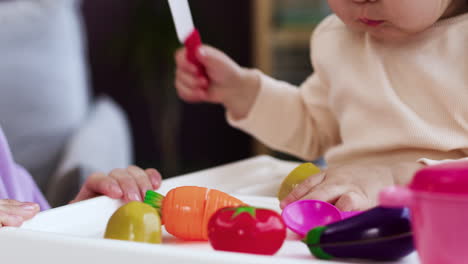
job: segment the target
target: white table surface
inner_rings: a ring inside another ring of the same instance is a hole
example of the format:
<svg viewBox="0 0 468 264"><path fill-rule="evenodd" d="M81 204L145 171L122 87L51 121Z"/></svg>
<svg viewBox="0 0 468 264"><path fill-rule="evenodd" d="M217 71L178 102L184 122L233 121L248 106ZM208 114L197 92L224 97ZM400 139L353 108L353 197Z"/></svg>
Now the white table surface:
<svg viewBox="0 0 468 264"><path fill-rule="evenodd" d="M21 228L0 228L0 259L1 263L29 264L33 262L56 264L107 263L118 264L139 263L262 263L300 264L343 263L347 262L325 261L317 260L312 257L305 245L298 241L293 233L289 231L287 240L279 252L274 256L263 256L215 251L210 246L208 242L185 242L176 239L164 231L162 245L154 245L121 241L107 240L102 238L108 219L122 203L105 197L100 197L79 203L58 208L43 212L24 224ZM281 181L297 164L295 163L278 160L268 156L260 156L249 159L165 180L159 192L164 194L172 188L187 185L195 185L218 189L231 194L252 205L264 207L279 211L278 202L274 197ZM386 262L390 264L419 264L416 253L398 262ZM351 262L355 263L371 263L369 262Z"/></svg>

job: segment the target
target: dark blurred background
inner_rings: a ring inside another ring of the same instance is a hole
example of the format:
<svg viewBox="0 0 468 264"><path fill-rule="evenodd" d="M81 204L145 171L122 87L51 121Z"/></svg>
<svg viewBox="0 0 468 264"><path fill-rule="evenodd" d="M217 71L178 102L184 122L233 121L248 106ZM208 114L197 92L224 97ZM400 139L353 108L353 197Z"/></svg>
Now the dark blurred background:
<svg viewBox="0 0 468 264"><path fill-rule="evenodd" d="M85 0L82 8L87 36L90 68L90 81L95 94L109 94L125 109L132 127L136 164L145 167L157 167L165 178L250 157L253 153L253 141L249 136L228 126L222 106L203 104L186 104L178 99L173 85L174 73L174 63L173 54L180 45L177 40L167 1L129 0ZM249 15L251 7L251 0L238 0L234 1L190 1L195 23L202 35L203 41L224 51L242 66L252 66L252 20Z"/></svg>

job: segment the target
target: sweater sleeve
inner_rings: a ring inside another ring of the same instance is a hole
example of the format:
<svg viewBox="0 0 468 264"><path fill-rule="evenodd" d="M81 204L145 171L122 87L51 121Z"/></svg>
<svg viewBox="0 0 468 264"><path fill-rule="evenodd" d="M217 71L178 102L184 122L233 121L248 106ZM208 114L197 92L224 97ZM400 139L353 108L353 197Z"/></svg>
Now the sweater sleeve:
<svg viewBox="0 0 468 264"><path fill-rule="evenodd" d="M246 118L239 120L234 120L228 111L227 116L228 122L233 126L240 129L253 136L266 145L276 150L291 154L306 160L313 160L322 156L331 147L341 143L339 127L336 119L329 106L329 88L326 81L321 78L321 71L317 69L317 73L312 74L299 88L288 83L271 78L260 72L256 72L260 77L260 90L255 102ZM311 47L316 45L317 38L333 20L332 15L321 23L314 31L311 41ZM313 58L318 50L311 52Z"/></svg>
<svg viewBox="0 0 468 264"><path fill-rule="evenodd" d="M320 80L319 76L315 74L311 75L299 88L282 81L275 80L259 72L261 83L260 91L254 104L247 117L241 120L234 120L228 111L227 116L228 121L231 125L252 135L271 148L291 154L307 160L313 160L323 155L326 150L339 142L339 131L337 122L328 106L328 89Z"/></svg>

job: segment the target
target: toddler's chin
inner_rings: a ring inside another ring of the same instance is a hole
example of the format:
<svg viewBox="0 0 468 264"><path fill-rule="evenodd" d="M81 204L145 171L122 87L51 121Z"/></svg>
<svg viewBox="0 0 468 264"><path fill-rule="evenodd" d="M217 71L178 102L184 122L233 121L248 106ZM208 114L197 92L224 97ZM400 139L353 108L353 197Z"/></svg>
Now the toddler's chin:
<svg viewBox="0 0 468 264"><path fill-rule="evenodd" d="M411 35L407 34L399 33L392 33L374 32L369 32L369 35L374 39L378 41L390 43L395 43L407 41L408 39Z"/></svg>
<svg viewBox="0 0 468 264"><path fill-rule="evenodd" d="M349 27L353 32L362 33L366 33L374 39L379 41L386 42L399 42L407 40L410 36L415 34L409 34L406 32L402 32L391 28L386 26L377 27L375 28L364 26L360 24L353 23L348 25L348 29Z"/></svg>

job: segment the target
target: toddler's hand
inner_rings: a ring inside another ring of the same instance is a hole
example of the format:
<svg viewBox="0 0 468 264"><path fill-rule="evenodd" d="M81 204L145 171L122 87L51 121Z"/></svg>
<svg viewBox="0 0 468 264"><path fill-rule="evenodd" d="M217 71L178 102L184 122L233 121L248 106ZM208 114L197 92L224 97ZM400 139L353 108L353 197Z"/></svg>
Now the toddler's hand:
<svg viewBox="0 0 468 264"><path fill-rule="evenodd" d="M312 176L294 189L281 203L282 208L291 203L298 200L312 199L326 201L336 205L340 210L345 211L366 210L377 205L377 200L379 192L385 187L395 185L404 185L408 184L415 172L424 165L416 163L401 163L390 167L373 165L365 166L352 165L330 168L323 172Z"/></svg>
<svg viewBox="0 0 468 264"><path fill-rule="evenodd" d="M21 202L14 200L3 199L5 200L0 200L0 227L9 226L18 227L25 221L31 218L38 213L40 209L38 204L34 203L26 202Z"/></svg>
<svg viewBox="0 0 468 264"><path fill-rule="evenodd" d="M197 53L198 58L201 64L205 66L209 80L197 74L197 68L186 59L186 48L179 49L175 55L176 65L177 64L175 86L180 97L187 102L198 102L221 103L228 109L235 118L242 118L247 114L254 102L259 89L259 83L257 74L253 71L241 67L237 64L224 53L214 48L207 46L202 46Z"/></svg>
<svg viewBox="0 0 468 264"><path fill-rule="evenodd" d="M107 175L103 173L95 173L88 177L86 181L75 199L71 203L76 202L95 197L102 194L115 199L122 199L127 202L130 201L142 201L147 190L154 190L158 189L161 183L161 176L157 170L153 169L148 169L144 170L135 166L130 166L125 169L116 169Z"/></svg>

